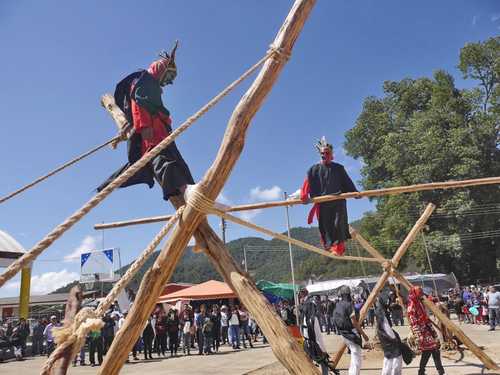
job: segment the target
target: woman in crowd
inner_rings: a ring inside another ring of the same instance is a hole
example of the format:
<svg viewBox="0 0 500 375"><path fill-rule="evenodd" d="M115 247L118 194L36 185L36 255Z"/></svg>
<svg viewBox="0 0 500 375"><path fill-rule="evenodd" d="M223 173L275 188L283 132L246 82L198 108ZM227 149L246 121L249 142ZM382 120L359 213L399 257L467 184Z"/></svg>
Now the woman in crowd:
<svg viewBox="0 0 500 375"><path fill-rule="evenodd" d="M169 343L169 349L172 357L177 355L178 346L179 330L179 320L178 315L176 309L171 309L167 315L166 324L166 328L168 333Z"/></svg>

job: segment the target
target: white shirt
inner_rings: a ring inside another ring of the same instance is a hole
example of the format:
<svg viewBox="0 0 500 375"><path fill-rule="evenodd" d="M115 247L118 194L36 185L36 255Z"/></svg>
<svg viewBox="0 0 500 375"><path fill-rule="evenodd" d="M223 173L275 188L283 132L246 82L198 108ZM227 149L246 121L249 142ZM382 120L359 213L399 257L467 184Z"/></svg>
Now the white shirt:
<svg viewBox="0 0 500 375"><path fill-rule="evenodd" d="M226 312L221 312L221 326L226 327L228 326L228 316Z"/></svg>
<svg viewBox="0 0 500 375"><path fill-rule="evenodd" d="M229 325L238 325L239 327L239 322L238 315L236 313L232 313L234 314L231 314L231 317L229 321Z"/></svg>
<svg viewBox="0 0 500 375"><path fill-rule="evenodd" d="M191 322L190 321L186 321L183 328L183 333L185 334L190 333Z"/></svg>
<svg viewBox="0 0 500 375"><path fill-rule="evenodd" d="M498 292L491 293L493 292L489 292L487 293L488 305L489 308L500 308L500 292L496 291Z"/></svg>

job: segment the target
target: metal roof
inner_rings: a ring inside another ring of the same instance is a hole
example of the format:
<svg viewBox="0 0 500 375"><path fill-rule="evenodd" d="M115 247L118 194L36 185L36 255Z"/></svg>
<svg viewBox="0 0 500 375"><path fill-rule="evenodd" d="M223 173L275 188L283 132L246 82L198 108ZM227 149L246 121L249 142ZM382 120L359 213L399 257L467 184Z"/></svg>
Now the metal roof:
<svg viewBox="0 0 500 375"><path fill-rule="evenodd" d="M45 305L66 304L69 294L70 293L55 293L57 294L39 295L30 295L30 305ZM0 298L0 307L15 307L19 305L19 297L8 297L4 298Z"/></svg>

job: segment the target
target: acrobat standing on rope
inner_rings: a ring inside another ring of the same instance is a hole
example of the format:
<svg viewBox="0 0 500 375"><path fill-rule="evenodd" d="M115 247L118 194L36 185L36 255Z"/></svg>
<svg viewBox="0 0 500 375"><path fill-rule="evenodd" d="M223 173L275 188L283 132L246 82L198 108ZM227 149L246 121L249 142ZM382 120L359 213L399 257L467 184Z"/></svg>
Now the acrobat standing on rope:
<svg viewBox="0 0 500 375"><path fill-rule="evenodd" d="M147 70L140 70L129 75L117 84L114 95L115 101L133 126L133 132L128 141L128 163L118 170L103 183L97 190L101 191L114 179L170 134L172 130L170 113L163 104L161 96L166 85L172 84L177 75L177 70L175 62L175 53L178 46L177 41L171 53L161 52L158 59L151 64ZM137 173L120 187L125 187L141 183L145 183L153 187L155 178L163 190L163 199L168 200L171 196L183 194L187 184L195 184L188 166L182 157L175 143L172 142L146 166Z"/></svg>
<svg viewBox="0 0 500 375"><path fill-rule="evenodd" d="M313 166L309 169L301 191L301 200L305 203L309 202L311 198L327 195L351 192L357 192L356 187L342 165L338 163L333 162L333 149L332 145L327 143L326 138L322 137L317 143L316 147L321 156L321 161ZM345 200L336 200L318 204L314 204L308 215L308 224L313 223L314 215L318 219L321 242L325 249L337 255L343 255L345 251L345 241L351 238L348 225L347 205Z"/></svg>

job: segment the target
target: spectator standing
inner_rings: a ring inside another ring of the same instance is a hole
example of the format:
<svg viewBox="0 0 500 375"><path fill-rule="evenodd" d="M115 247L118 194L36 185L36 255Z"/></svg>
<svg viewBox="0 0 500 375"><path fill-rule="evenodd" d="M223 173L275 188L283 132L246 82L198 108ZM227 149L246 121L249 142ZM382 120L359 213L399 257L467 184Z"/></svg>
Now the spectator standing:
<svg viewBox="0 0 500 375"><path fill-rule="evenodd" d="M213 323L212 318L210 314L206 314L203 319L202 331L203 337L203 351L205 355L212 354L211 346L212 344L212 339Z"/></svg>
<svg viewBox="0 0 500 375"><path fill-rule="evenodd" d="M102 319L104 323L104 325L101 330L101 334L103 342L103 353L106 354L108 350L111 345L114 338L115 327L116 323L114 319L111 316L111 311L108 311L104 316Z"/></svg>
<svg viewBox="0 0 500 375"><path fill-rule="evenodd" d="M42 319L40 318L33 326L32 352L33 357L34 356L39 355L43 355L43 341L44 341L43 337L43 333L45 329L45 325Z"/></svg>
<svg viewBox="0 0 500 375"><path fill-rule="evenodd" d="M97 358L99 367L102 363L103 359L103 345L102 330L96 330L90 331L89 336L89 360L92 367L96 366L95 356L97 352Z"/></svg>
<svg viewBox="0 0 500 375"><path fill-rule="evenodd" d="M221 333L221 313L220 313L218 305L214 305L212 309L211 319L213 324L211 335L212 339L212 348L215 352L219 352Z"/></svg>
<svg viewBox="0 0 500 375"><path fill-rule="evenodd" d="M245 307L241 306L239 309L240 329L241 334L244 348L248 347L247 346L245 340L246 339L247 339L251 348L253 348L253 346L252 341L250 336L249 319L249 315Z"/></svg>
<svg viewBox="0 0 500 375"><path fill-rule="evenodd" d="M182 314L182 333L183 353L189 355L190 355L191 343L191 335L193 326L193 322L187 309L185 309Z"/></svg>
<svg viewBox="0 0 500 375"><path fill-rule="evenodd" d="M234 306L232 306L230 311L229 318L229 328L231 339L232 348L235 349L240 349L240 319L238 309Z"/></svg>
<svg viewBox="0 0 500 375"><path fill-rule="evenodd" d="M47 355L48 357L52 353L55 348L55 343L53 334L53 330L55 327L59 327L60 325L57 321L57 317L54 315L50 317L50 322L45 328L43 335L45 338L47 345Z"/></svg>
<svg viewBox="0 0 500 375"><path fill-rule="evenodd" d="M228 335L229 324L228 321L229 317L228 316L228 309L226 305L222 305L221 308L220 316L221 324L221 335L222 343L223 345L227 343L229 344Z"/></svg>
<svg viewBox="0 0 500 375"><path fill-rule="evenodd" d="M500 321L500 293L495 286L490 286L489 291L486 295L486 300L487 298L488 303L489 323L490 327L489 331L494 331L496 327Z"/></svg>
<svg viewBox="0 0 500 375"><path fill-rule="evenodd" d="M144 346L144 358L145 360L149 359L153 359L152 355L153 349L153 341L155 338L155 331L153 322L151 317L150 317L147 322L142 334Z"/></svg>
<svg viewBox="0 0 500 375"><path fill-rule="evenodd" d="M195 313L196 335L197 342L198 346L198 353L199 355L203 355L204 336L203 331L203 327L206 315L206 309L205 305L202 304L198 313Z"/></svg>
<svg viewBox="0 0 500 375"><path fill-rule="evenodd" d="M176 309L171 309L168 314L166 324L169 340L169 349L172 357L177 355L178 348L179 344L178 342L179 336L179 324L180 324L178 315Z"/></svg>
<svg viewBox="0 0 500 375"><path fill-rule="evenodd" d="M4 329L0 327L0 363L4 361L5 359L5 353L11 348L11 344L9 338L6 334Z"/></svg>
<svg viewBox="0 0 500 375"><path fill-rule="evenodd" d="M160 357L160 354L165 357L168 349L167 346L167 318L162 311L157 315L155 322L155 349L156 347L158 357Z"/></svg>
<svg viewBox="0 0 500 375"><path fill-rule="evenodd" d="M30 329L28 324L25 318L20 318L19 324L18 325L18 329L20 341L20 345L23 357L27 355L26 354L27 340L30 335Z"/></svg>

